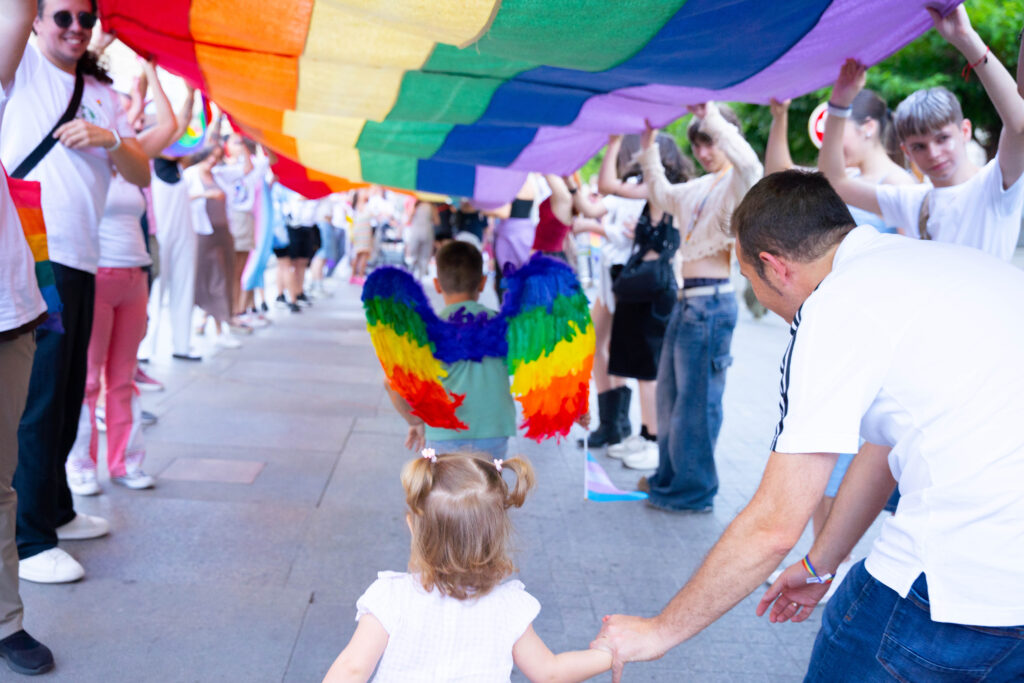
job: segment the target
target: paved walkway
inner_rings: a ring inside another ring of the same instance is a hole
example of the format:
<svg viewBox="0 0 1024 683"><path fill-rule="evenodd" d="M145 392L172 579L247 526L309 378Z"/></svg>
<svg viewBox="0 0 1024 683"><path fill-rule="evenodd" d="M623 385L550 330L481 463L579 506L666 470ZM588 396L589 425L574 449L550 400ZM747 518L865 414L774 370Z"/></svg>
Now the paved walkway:
<svg viewBox="0 0 1024 683"><path fill-rule="evenodd" d="M201 364L177 363L161 352L146 370L167 383L166 392L144 395L145 406L160 418L147 432L147 470L160 477L156 490L136 493L105 484L102 496L76 500L79 511L107 516L115 529L107 539L63 544L87 567L87 579L65 587L23 584L28 629L54 649L58 667L49 679L76 683L126 681L319 681L354 629L354 602L381 569L404 569L409 551L399 471L410 455L401 448L404 424L393 412L381 386L382 374L366 335L356 289L340 282L334 295L300 315L275 313L275 325L243 340L244 348L210 353ZM757 486L777 416L778 364L788 336L787 326L774 316L757 321L741 313L725 399L725 421L718 449L722 487L713 516L678 517L633 503L595 503L582 500L582 453L571 443L541 445L519 440L539 471L539 484L524 508L515 513L522 580L544 606L534 627L553 649L585 648L606 612L655 613L685 581ZM797 681L802 677L817 628L817 617L802 625L771 625L753 614L759 591L705 632L659 661L627 667L628 681ZM637 476L601 456L611 476L624 488L633 485Z"/></svg>

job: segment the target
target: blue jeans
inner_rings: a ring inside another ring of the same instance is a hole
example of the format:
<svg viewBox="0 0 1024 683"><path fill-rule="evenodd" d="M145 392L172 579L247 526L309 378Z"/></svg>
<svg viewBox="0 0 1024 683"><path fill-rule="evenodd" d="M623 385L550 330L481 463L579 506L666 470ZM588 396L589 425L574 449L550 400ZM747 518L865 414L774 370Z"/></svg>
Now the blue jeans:
<svg viewBox="0 0 1024 683"><path fill-rule="evenodd" d="M656 472L649 478L650 492L649 503L657 507L674 510L702 510L710 506L718 489L718 481L714 458L714 450L722 421L722 401L727 369L732 362L730 348L738 310L734 294L729 292L682 299L673 308L662 345L657 378L657 409L659 464Z"/></svg>
<svg viewBox="0 0 1024 683"><path fill-rule="evenodd" d="M507 458L508 450L508 437L501 437L497 438L471 439L459 439L435 441L427 440L426 446L434 449L439 454L448 452L477 451L487 454L494 458L503 460Z"/></svg>
<svg viewBox="0 0 1024 683"><path fill-rule="evenodd" d="M854 565L825 608L804 683L818 681L867 683L893 680L915 682L1018 681L1024 679L1024 626L997 628L941 623L931 621L926 576L920 575L905 599L872 577L861 562Z"/></svg>

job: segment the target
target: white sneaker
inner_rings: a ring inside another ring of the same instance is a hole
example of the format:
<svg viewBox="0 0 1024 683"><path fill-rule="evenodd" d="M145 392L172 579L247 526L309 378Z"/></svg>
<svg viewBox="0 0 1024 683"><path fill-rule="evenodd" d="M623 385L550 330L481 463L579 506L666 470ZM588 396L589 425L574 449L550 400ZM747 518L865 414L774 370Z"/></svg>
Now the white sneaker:
<svg viewBox="0 0 1024 683"><path fill-rule="evenodd" d="M97 474L94 467L80 465L73 463L69 460L66 464L66 470L68 485L72 493L82 496L88 496L100 494L101 490L97 480Z"/></svg>
<svg viewBox="0 0 1024 683"><path fill-rule="evenodd" d="M633 435L618 443L608 446L605 453L610 457L620 459L628 455L642 451L650 443L655 443L649 441L643 437L638 435Z"/></svg>
<svg viewBox="0 0 1024 683"><path fill-rule="evenodd" d="M657 468L659 461L659 452L657 444L653 442L649 442L642 450L623 456L622 461L624 466L628 468L640 470L651 470Z"/></svg>
<svg viewBox="0 0 1024 683"><path fill-rule="evenodd" d="M221 334L216 337L215 344L221 348L230 349L236 349L241 348L242 344L232 336L228 334Z"/></svg>
<svg viewBox="0 0 1024 683"><path fill-rule="evenodd" d="M56 529L58 540L85 540L100 537L109 533L110 529L109 522L104 518L81 513L77 513L74 519Z"/></svg>
<svg viewBox="0 0 1024 683"><path fill-rule="evenodd" d="M111 477L111 482L130 489L138 490L152 488L155 484L155 478L146 474L140 469L128 473L124 476L118 477Z"/></svg>
<svg viewBox="0 0 1024 683"><path fill-rule="evenodd" d="M59 548L51 548L19 562L19 578L26 581L51 584L74 582L84 577L84 568L71 556Z"/></svg>

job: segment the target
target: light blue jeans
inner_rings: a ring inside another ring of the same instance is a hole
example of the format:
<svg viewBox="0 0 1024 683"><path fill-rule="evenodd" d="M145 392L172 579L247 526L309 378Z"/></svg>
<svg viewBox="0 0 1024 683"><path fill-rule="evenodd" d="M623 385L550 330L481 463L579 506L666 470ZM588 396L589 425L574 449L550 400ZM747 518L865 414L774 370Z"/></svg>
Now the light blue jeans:
<svg viewBox="0 0 1024 683"><path fill-rule="evenodd" d="M435 441L427 441L426 446L433 449L439 454L449 452L476 451L488 454L493 458L506 460L508 452L508 437L500 437L498 438L474 439L459 439Z"/></svg>
<svg viewBox="0 0 1024 683"><path fill-rule="evenodd" d="M649 479L650 491L649 502L652 506L673 510L703 510L709 508L718 489L714 450L722 421L722 401L727 369L732 363L730 352L732 335L737 321L738 309L733 292L721 292L713 295L685 298L677 302L671 313L661 350L657 380L657 408L659 463L657 470Z"/></svg>
<svg viewBox="0 0 1024 683"><path fill-rule="evenodd" d="M931 620L926 576L921 573L905 599L872 577L861 560L851 569L825 608L804 683L868 683L898 681L953 683L970 681L1003 682L1024 680L1024 626L1006 627L984 627L935 622Z"/></svg>

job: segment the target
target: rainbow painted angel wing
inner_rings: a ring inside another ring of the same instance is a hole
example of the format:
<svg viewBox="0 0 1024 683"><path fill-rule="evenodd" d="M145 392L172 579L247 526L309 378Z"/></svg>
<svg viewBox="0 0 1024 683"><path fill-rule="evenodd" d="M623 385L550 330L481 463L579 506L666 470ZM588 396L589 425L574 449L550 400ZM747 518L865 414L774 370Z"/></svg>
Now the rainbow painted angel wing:
<svg viewBox="0 0 1024 683"><path fill-rule="evenodd" d="M589 385L595 347L595 335L586 297L573 271L563 262L537 254L522 267L506 277L507 293L500 315L507 320L508 366L513 378L511 391L522 406L526 436L538 441L555 436L566 436L573 422L588 411Z"/></svg>
<svg viewBox="0 0 1024 683"><path fill-rule="evenodd" d="M414 414L433 427L461 430L469 428L456 416L456 410L466 397L447 392L441 381L447 374L444 365L464 360L479 361L486 356L504 357L507 351L504 319L465 314L457 320L441 320L434 312L419 283L407 272L397 268L378 268L368 277L363 289L362 298L372 342L390 384L409 404Z"/></svg>

